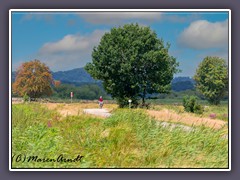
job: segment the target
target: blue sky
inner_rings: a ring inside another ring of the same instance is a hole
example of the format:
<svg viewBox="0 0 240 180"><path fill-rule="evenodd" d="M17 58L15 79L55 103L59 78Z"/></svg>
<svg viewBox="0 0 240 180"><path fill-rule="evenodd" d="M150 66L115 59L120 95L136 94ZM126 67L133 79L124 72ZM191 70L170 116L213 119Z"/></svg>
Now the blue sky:
<svg viewBox="0 0 240 180"><path fill-rule="evenodd" d="M170 54L175 57L180 64L181 73L176 74L176 76L193 76L199 63L207 56L217 56L223 58L228 62L228 12L12 12L12 66L14 71L21 63L35 59L38 59L47 64L52 71L62 71L82 67L88 62L91 62L91 53L94 46L97 46L103 34L107 32L113 27L121 26L127 23L137 23L143 26L148 26L157 33L158 37L171 44L170 50Z"/></svg>

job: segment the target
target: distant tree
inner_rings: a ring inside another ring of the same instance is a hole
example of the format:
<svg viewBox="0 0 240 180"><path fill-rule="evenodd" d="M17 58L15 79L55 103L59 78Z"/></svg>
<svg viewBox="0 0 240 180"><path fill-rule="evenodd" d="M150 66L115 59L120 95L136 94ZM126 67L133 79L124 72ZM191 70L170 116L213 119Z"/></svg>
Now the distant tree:
<svg viewBox="0 0 240 180"><path fill-rule="evenodd" d="M79 99L84 99L91 100L98 99L100 95L104 97L104 99L110 99L110 98L98 85L94 84L88 84L77 86L70 84L61 84L61 85L53 87L54 92L53 96L56 98L66 99L70 97L70 92L74 92L74 98Z"/></svg>
<svg viewBox="0 0 240 180"><path fill-rule="evenodd" d="M70 98L70 92L74 92L74 98L78 93L77 94L78 89L73 85L65 84L61 84L61 85L53 87L54 92L53 96L54 96L58 98L65 99Z"/></svg>
<svg viewBox="0 0 240 180"><path fill-rule="evenodd" d="M54 85L55 87L59 87L61 85L61 81L57 80L54 80Z"/></svg>
<svg viewBox="0 0 240 180"><path fill-rule="evenodd" d="M202 61L198 67L195 75L194 78L196 82L196 87L199 92L203 94L206 99L212 104L216 105L219 104L221 99L226 95L228 88L228 69L225 60L218 57L212 57L208 56Z"/></svg>
<svg viewBox="0 0 240 180"><path fill-rule="evenodd" d="M117 101L121 108L122 107L128 104L128 99L132 99L132 104L137 104L138 97L142 97L142 104L144 104L146 95L154 93L167 92L171 89L170 84L174 74L178 71L177 68L178 64L175 58L169 55L168 50L170 46L168 43L165 48L163 40L157 39L157 34L148 27L139 26L138 24L129 24L116 28L112 28L110 32L105 34L102 38L99 45L93 49L92 56L92 63L88 63L85 68L92 77L103 81L103 85L107 93L111 94Z"/></svg>
<svg viewBox="0 0 240 180"><path fill-rule="evenodd" d="M31 98L38 98L42 96L48 96L52 94L52 92L51 85L53 81L51 73L48 67L43 63L42 63L38 60L34 60L29 62L24 63L17 69L15 82L13 84L13 92L23 97L25 95L29 96Z"/></svg>

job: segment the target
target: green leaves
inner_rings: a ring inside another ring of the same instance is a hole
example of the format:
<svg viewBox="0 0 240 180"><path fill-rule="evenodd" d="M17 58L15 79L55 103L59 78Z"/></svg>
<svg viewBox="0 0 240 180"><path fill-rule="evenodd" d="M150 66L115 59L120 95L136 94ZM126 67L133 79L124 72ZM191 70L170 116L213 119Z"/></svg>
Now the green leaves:
<svg viewBox="0 0 240 180"><path fill-rule="evenodd" d="M226 63L224 60L218 57L210 57L208 56L201 62L198 68L194 77L196 84L197 89L201 92L210 103L213 104L217 105L227 92L228 84L228 71Z"/></svg>
<svg viewBox="0 0 240 180"><path fill-rule="evenodd" d="M185 111L194 113L201 114L203 113L203 108L199 103L198 105L196 96L185 96L183 99L183 103L184 109Z"/></svg>
<svg viewBox="0 0 240 180"><path fill-rule="evenodd" d="M178 64L174 58L168 54L169 44L165 48L163 40L159 40L156 33L152 31L149 27L142 27L137 24L127 24L122 27L111 29L110 33L106 33L102 38L98 47L94 47L92 54L92 63L87 64L85 68L95 79L102 80L105 88L108 93L119 102L120 106L128 103L124 102L128 99L134 99L133 103L137 103L138 97L142 97L143 103L146 93L162 92L162 89L166 90L173 77L173 74L177 72Z"/></svg>

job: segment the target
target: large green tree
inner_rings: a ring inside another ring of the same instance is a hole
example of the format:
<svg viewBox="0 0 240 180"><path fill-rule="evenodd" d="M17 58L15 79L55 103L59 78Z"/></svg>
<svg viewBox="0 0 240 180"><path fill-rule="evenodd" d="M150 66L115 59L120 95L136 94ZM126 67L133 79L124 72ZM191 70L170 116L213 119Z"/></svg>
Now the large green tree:
<svg viewBox="0 0 240 180"><path fill-rule="evenodd" d="M216 105L219 104L221 99L226 95L228 88L228 70L227 65L224 59L218 57L214 57L208 56L200 63L196 71L194 78L196 82L196 87L199 92L203 94L206 99L212 104Z"/></svg>
<svg viewBox="0 0 240 180"><path fill-rule="evenodd" d="M115 98L120 106L121 107L128 103L128 99L132 99L133 103L137 103L138 98L141 97L144 105L146 94L155 92L162 93L170 91L170 84L174 74L178 71L178 64L175 58L169 55L168 51L170 46L168 43L165 47L163 40L157 38L157 34L148 27L139 26L138 24L127 24L117 28L112 28L109 32L104 34L98 46L93 48L92 57L92 63L88 63L85 68L95 79L102 80L105 90Z"/></svg>
<svg viewBox="0 0 240 180"><path fill-rule="evenodd" d="M32 98L38 98L42 96L48 96L52 94L52 90L51 86L53 82L52 75L49 68L43 63L38 60L34 60L32 61L23 63L17 70L16 75L16 79L14 83L13 84L13 92L21 96L27 95Z"/></svg>

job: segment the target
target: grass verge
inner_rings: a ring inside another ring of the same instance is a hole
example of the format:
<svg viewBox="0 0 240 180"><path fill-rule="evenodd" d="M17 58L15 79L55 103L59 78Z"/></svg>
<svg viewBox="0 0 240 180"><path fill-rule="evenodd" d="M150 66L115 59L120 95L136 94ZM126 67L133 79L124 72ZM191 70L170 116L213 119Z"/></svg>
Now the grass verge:
<svg viewBox="0 0 240 180"><path fill-rule="evenodd" d="M125 109L117 109L112 116L106 119L95 118L87 115L73 116L68 116L60 121L53 119L57 112L48 110L43 107L39 107L39 104L20 104L12 106L12 155L15 157L21 154L24 156L37 156L43 159L56 159L60 156L73 159L80 155L84 156L81 161L73 162L42 162L30 161L20 162L12 161L12 168L228 168L228 140L221 137L225 132L221 129L215 131L211 129L203 127L197 127L195 131L187 133L178 128L171 131L168 129L157 125L156 121L152 119L146 114L144 110L138 109L133 110Z"/></svg>

